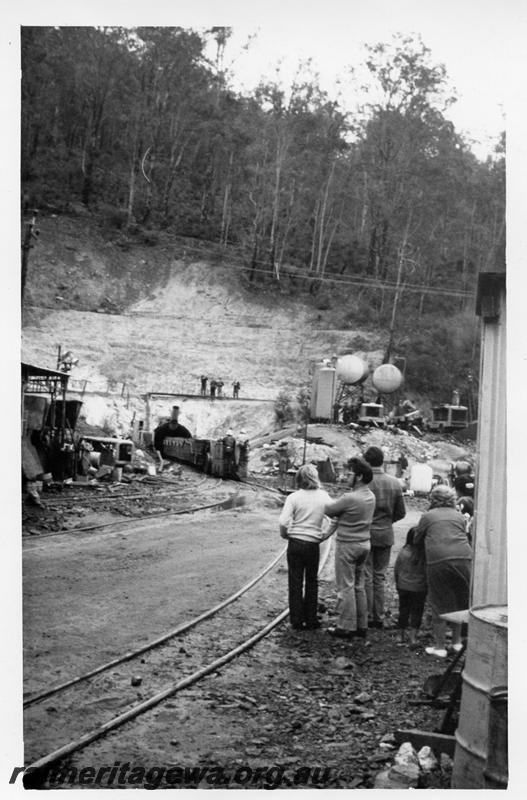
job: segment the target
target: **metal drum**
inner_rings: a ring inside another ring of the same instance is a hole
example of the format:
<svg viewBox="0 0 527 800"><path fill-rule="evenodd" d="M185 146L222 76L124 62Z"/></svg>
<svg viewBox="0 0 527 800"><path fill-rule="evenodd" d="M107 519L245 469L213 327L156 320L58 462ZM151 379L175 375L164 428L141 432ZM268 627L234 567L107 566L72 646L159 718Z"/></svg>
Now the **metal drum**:
<svg viewBox="0 0 527 800"><path fill-rule="evenodd" d="M504 687L497 687L489 693L490 706L489 718L487 756L484 774L486 788L493 789L506 789L508 784L508 689Z"/></svg>
<svg viewBox="0 0 527 800"><path fill-rule="evenodd" d="M451 789L479 789L490 788L493 780L495 788L507 788L507 740L504 716L503 694L507 686L507 655L508 623L507 606L490 605L471 608L469 618L467 655L463 675L463 686L458 728L455 734L456 745Z"/></svg>

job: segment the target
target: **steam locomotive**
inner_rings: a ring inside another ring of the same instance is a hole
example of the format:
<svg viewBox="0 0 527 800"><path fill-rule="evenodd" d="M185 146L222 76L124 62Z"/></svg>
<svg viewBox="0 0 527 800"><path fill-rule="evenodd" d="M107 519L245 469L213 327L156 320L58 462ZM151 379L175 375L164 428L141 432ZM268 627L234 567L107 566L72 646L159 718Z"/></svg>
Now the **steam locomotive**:
<svg viewBox="0 0 527 800"><path fill-rule="evenodd" d="M238 441L231 437L214 440L193 438L165 437L163 444L163 453L164 457L188 464L207 474L226 479L242 480L247 478L248 472L249 442L245 441Z"/></svg>

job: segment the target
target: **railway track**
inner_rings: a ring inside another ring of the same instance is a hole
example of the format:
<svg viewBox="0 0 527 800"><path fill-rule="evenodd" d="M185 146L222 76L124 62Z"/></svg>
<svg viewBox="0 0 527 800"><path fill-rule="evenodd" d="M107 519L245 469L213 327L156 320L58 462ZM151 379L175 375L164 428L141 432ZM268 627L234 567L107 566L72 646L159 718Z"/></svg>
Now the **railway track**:
<svg viewBox="0 0 527 800"><path fill-rule="evenodd" d="M210 481L209 476L204 476L198 483L182 485L175 481L162 481L158 479L154 482L139 482L138 487L141 491L134 491L136 487L132 488L130 484L123 483L110 485L114 488L105 491L103 487L90 488L82 491L67 492L67 494L52 494L44 497L51 507L80 503L88 499L90 504L97 503L112 502L122 500L146 500L154 498L165 497L175 498L195 490ZM104 495L98 493L104 490Z"/></svg>
<svg viewBox="0 0 527 800"><path fill-rule="evenodd" d="M284 554L285 548L265 569L234 594L198 617L139 648L58 686L50 687L25 699L24 735L26 752L25 759L34 785L41 784L50 768L126 723L130 723L177 693L200 681L256 644L287 617L289 611L283 608L286 591L284 574L277 567ZM321 547L321 573L330 550L329 542ZM218 616L221 611L221 635L218 637Z"/></svg>
<svg viewBox="0 0 527 800"><path fill-rule="evenodd" d="M194 513L203 510L226 508L231 508L235 501L235 496L231 495L216 502L198 506L193 506L181 509L172 510L140 515L135 517L125 517L122 519L65 530L55 531L39 534L39 539L43 539L58 536L69 536L79 533L97 531L121 525L129 525L134 522L139 522L151 519L167 516L174 516ZM132 529L126 532L133 532L133 527Z"/></svg>
<svg viewBox="0 0 527 800"><path fill-rule="evenodd" d="M216 480L212 489L216 489L225 484L232 486L237 490L234 494L226 494L219 500L212 503L208 503L138 515L133 517L127 516L121 519L117 519L106 522L38 534L38 540L60 536L70 537L80 533L100 531L117 526L128 525L132 523L167 516L173 516L196 513L203 510L220 509L227 509L234 506L239 492L240 485L247 486L255 492L263 490L275 494L281 494L279 490L249 481L240 482L221 479ZM25 542L29 542L30 549L38 549L38 544L31 546L35 540L27 534L22 537ZM121 495L119 498L105 497L106 502L113 504L115 500L124 501L131 499ZM169 499L186 498L189 492L174 495L170 495ZM144 498L151 501L163 496L165 492ZM191 487L193 491L198 487ZM200 482L199 487L205 482Z"/></svg>
<svg viewBox="0 0 527 800"><path fill-rule="evenodd" d="M23 701L24 709L64 690L80 683L147 652L194 627L204 620L208 619L221 610L235 601L264 577L282 558L286 551L285 547L265 568L239 590L223 601L197 617L173 629L142 646L85 673L44 691L39 693L33 693Z"/></svg>

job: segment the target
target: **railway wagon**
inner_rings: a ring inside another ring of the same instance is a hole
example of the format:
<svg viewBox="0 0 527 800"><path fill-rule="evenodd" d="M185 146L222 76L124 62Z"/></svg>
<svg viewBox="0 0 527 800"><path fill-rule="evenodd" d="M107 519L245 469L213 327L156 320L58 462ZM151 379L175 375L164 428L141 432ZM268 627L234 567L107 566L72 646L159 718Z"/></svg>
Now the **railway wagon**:
<svg viewBox="0 0 527 800"><path fill-rule="evenodd" d="M240 480L246 479L248 474L248 458L249 446L248 442L240 442L236 440L234 449L227 452L223 439L214 440L193 438L166 437L163 444L163 453L165 457L189 464L206 473L220 478Z"/></svg>

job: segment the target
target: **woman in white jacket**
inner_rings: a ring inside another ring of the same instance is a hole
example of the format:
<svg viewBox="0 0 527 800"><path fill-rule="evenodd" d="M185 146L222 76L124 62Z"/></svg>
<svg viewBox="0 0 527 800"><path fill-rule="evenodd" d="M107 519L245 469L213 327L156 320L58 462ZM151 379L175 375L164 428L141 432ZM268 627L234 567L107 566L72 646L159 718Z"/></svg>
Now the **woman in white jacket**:
<svg viewBox="0 0 527 800"><path fill-rule="evenodd" d="M287 497L279 519L280 536L288 540L287 556L290 622L293 629L314 629L320 626L317 618L318 592L319 545L326 537L322 530L325 519L324 508L332 500L327 492L321 488L317 469L313 464L300 467L295 477L297 490Z"/></svg>

